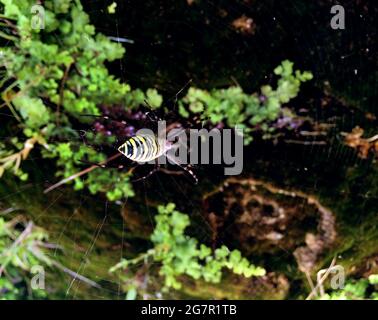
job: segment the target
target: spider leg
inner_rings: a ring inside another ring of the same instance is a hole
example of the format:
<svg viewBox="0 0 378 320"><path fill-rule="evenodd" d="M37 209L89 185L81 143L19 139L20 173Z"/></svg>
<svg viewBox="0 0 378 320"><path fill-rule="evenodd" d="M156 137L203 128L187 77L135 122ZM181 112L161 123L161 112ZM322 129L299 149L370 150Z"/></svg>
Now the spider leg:
<svg viewBox="0 0 378 320"><path fill-rule="evenodd" d="M196 185L198 183L198 179L195 173L193 172L191 164L185 165L180 164L180 163L168 154L166 154L166 157L172 162L176 165L178 166L188 173L193 179ZM187 130L183 128L179 131L178 135L177 132L175 135L177 136L181 134L183 132ZM179 145L185 147L183 148L187 148L186 144L185 146L179 139L178 143ZM190 154L191 149L190 147L188 151ZM169 133L168 132L168 137L170 137Z"/></svg>
<svg viewBox="0 0 378 320"><path fill-rule="evenodd" d="M175 112L177 108L178 98L178 97L182 92L192 81L192 79L190 79L175 95L175 96L170 98L168 101L174 98L175 98L174 102L174 106L173 109Z"/></svg>
<svg viewBox="0 0 378 320"><path fill-rule="evenodd" d="M85 136L86 135L80 134L80 142L86 146L91 148L97 151L103 151L105 148L110 149L117 151L117 149L113 144L106 142L101 143L103 144L97 143L89 143ZM117 138L117 143L119 143L118 140ZM82 129L81 131L83 131ZM72 141L71 139L70 141Z"/></svg>
<svg viewBox="0 0 378 320"><path fill-rule="evenodd" d="M140 178L138 178L130 181L135 182L142 181L146 179L151 176L158 171L159 171L160 167L160 166L156 161L155 164L155 168L152 170L146 175Z"/></svg>
<svg viewBox="0 0 378 320"><path fill-rule="evenodd" d="M195 184L198 184L198 178L194 172L192 170L192 166L189 164L185 166L179 166L188 173L190 174L193 179Z"/></svg>
<svg viewBox="0 0 378 320"><path fill-rule="evenodd" d="M109 116L105 115L98 115L86 114L82 114L79 116L86 117L91 117L100 118L111 121L112 122L125 125L127 124L127 122L123 120L121 121Z"/></svg>
<svg viewBox="0 0 378 320"><path fill-rule="evenodd" d="M195 184L199 183L198 182L198 178L197 177L191 169L191 165L189 164L185 166L184 166L181 164L168 154L166 154L166 156L170 161L184 170L193 178Z"/></svg>
<svg viewBox="0 0 378 320"><path fill-rule="evenodd" d="M81 161L81 163L90 165L99 167L104 168L111 168L111 167L104 164L97 163L84 160L79 160L80 163Z"/></svg>
<svg viewBox="0 0 378 320"><path fill-rule="evenodd" d="M90 165L95 166L106 169L117 169L122 170L124 167L125 166L121 164L115 165L105 164L92 162L84 160L79 160L79 162Z"/></svg>
<svg viewBox="0 0 378 320"><path fill-rule="evenodd" d="M102 115L95 115L87 114L83 114L79 116L88 117L93 117L106 120L107 121L109 121L115 124L120 124L124 126L126 126L128 123L126 121L122 120L118 120L107 115L106 116ZM118 142L118 138L116 136L116 138ZM84 136L85 138L85 135Z"/></svg>
<svg viewBox="0 0 378 320"><path fill-rule="evenodd" d="M86 114L82 114L79 116L88 117L92 117L100 119L103 119L110 122L114 124L119 124L123 126L127 126L128 124L128 122L124 120L118 120L110 116L106 115L98 115ZM80 132L80 136L83 141L87 144L85 141L86 132L85 134L81 134ZM116 142L119 143L121 142L118 136L115 136ZM115 147L114 149L116 149ZM93 128L92 129L93 131Z"/></svg>
<svg viewBox="0 0 378 320"><path fill-rule="evenodd" d="M161 121L163 120L159 117L157 115L153 110L152 106L150 105L146 99L145 98L144 102L146 105L150 110L145 113L146 117L147 117L151 120L149 121Z"/></svg>

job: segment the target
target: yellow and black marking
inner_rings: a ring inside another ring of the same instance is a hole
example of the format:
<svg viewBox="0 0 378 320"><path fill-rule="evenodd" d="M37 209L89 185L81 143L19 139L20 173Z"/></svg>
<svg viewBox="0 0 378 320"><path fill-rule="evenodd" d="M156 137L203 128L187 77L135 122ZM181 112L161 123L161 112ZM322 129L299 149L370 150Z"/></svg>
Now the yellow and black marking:
<svg viewBox="0 0 378 320"><path fill-rule="evenodd" d="M161 156L164 152L163 148L159 144L159 142L155 136L149 135L138 135L133 137L128 140L118 148L118 151L130 159L137 162L148 162L152 160L156 159Z"/></svg>

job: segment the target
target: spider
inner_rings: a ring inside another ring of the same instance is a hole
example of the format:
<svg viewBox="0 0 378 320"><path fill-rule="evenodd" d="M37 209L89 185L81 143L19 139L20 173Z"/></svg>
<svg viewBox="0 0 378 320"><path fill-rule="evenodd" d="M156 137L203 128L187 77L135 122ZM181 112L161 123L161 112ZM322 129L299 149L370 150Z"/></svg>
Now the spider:
<svg viewBox="0 0 378 320"><path fill-rule="evenodd" d="M87 164L91 164L91 166L71 176L60 181L46 189L43 193L47 193L70 181L75 179L97 168L115 168L108 165L110 162L121 156L123 156L134 162L137 162L137 165L128 170L131 174L140 164L144 164L155 160L155 167L146 175L133 181L141 181L146 179L156 172L160 171L171 174L182 174L178 171L171 171L161 168L157 160L162 156L166 156L171 163L178 166L191 176L196 184L198 183L198 179L192 170L190 165L185 166L181 164L167 153L167 152L173 148L173 144L169 141L163 140L155 135L147 134L138 134L129 138L116 148L118 152L104 161L97 163L82 161ZM121 121L110 116L83 115L105 120L111 122L119 127L127 125L126 121ZM150 110L144 113L146 119L147 117L151 122L161 121L163 120L153 113L151 106L145 101ZM179 133L186 131L178 122L174 122L167 126L165 134L169 134L172 129L179 129ZM124 165L118 165L117 169L123 169ZM181 89L176 95L180 93L184 89Z"/></svg>
<svg viewBox="0 0 378 320"><path fill-rule="evenodd" d="M198 179L191 169L188 168L191 166L184 166L168 153L167 152L173 148L173 143L153 134L140 133L129 138L117 148L118 152L130 160L139 164L149 163L153 160L156 164L155 169L151 170L147 175L141 178L132 181L138 181L143 180L159 170L168 173L172 173L172 171L161 169L157 160L162 156L164 156L173 164L178 166L191 175L196 184ZM178 129L178 133L176 130L176 135L178 135L186 130L177 122L172 122L165 130L164 134L168 134L169 137L172 129ZM163 120L149 110L144 114L151 120L155 122ZM126 125L125 121L121 121L108 117L104 117L108 120ZM148 107L152 109L146 100L145 102ZM106 165L102 165L102 167L106 167ZM122 164L119 168L123 168ZM132 170L137 167L133 167Z"/></svg>

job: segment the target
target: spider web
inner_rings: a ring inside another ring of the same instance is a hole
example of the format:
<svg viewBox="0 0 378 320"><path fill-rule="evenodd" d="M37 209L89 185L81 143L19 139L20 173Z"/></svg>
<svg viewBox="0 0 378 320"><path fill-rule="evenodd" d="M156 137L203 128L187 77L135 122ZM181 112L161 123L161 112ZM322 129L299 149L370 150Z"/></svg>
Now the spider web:
<svg viewBox="0 0 378 320"><path fill-rule="evenodd" d="M46 197L46 203L38 215L34 217L35 223L40 226L55 224L61 226L60 230L53 231L51 235L57 245L71 241L71 251L56 249L52 252L52 257L63 255L68 267L77 275L93 275L94 264L101 263L101 252L108 251L101 243L105 235L112 240L111 244L115 246L110 255L114 264L125 257L125 251L130 249L128 222L119 215L120 208L127 207L132 199L127 199L117 204L111 204L102 197L90 197L86 190L76 192L74 204L70 203L65 193L69 186L65 186ZM218 82L219 86L231 85L235 79L248 89L257 89L256 84L260 84L269 79L273 66L283 59L288 58L304 65L323 81L327 79L323 76L334 72L329 68L334 66L336 72L340 72L340 65L321 62L330 58L336 63L335 56L330 57L330 52L324 50L326 44L319 34L314 33L314 24L318 23L319 16L314 11L314 16L309 15L307 24L288 22L284 12L274 8L273 2L268 1L264 11L266 16L258 17L246 0L245 4L227 4L225 9L228 14L236 18L244 15L251 16L260 30L270 30L267 39L272 39L272 31L281 30L280 34L292 34L291 47L284 52L269 55L271 62L264 60L261 67L265 71L249 70L252 74L240 80L234 72L235 60L231 59L231 66L228 73L222 76L223 80ZM198 238L199 242L208 240L211 235L209 223L202 214L201 204L195 202L184 183L191 184L179 177L157 173L150 181L143 181L135 185L139 200L144 201L144 210L148 215L148 223L152 229L154 225L154 212L149 203L149 199L152 194L159 194L162 205L179 198L187 204L187 211L182 210L190 215L191 219L196 220L197 233L204 236ZM369 42L369 47L363 47L365 41L361 40L351 51L348 47L336 48L332 54L339 57L339 63L345 66L344 71L337 76L330 76L331 80L343 79L344 83L342 87L351 92L356 89L356 81L362 92L358 98L362 100L366 94L370 102L376 101L377 92L366 92L361 81L357 81L357 75L362 76L366 73L365 61L366 55L370 56L375 48ZM69 299L85 298L106 299L125 299L121 279L103 273L89 279L101 285L100 289L93 288L75 276L63 274L60 281L65 290L64 298ZM237 57L239 49L249 51L251 46L261 43L263 47L253 47L256 57L264 57L264 50L270 47L275 50L276 46L263 40L265 33L257 29L256 34L249 37L238 36L239 42L238 46L227 37L236 37L229 21L217 15L218 5L212 1L208 1L208 10L214 12L211 24L205 32L219 33L226 42L235 46L226 48L228 58L233 50ZM126 48L125 62L123 58L111 67L116 68L122 82L139 84L143 81L144 69L136 61L138 53L148 56L149 52L143 52L143 46L148 44L150 48L165 46L160 40L155 41L141 33L136 37L130 36L135 44L123 44ZM327 147L321 149L311 146L302 149L300 158L315 159L321 157L337 159L347 166L368 166L372 165L359 159L334 138ZM199 76L193 68L177 64L180 82L174 74L171 79L158 71L152 75L158 88L173 98L188 79L193 78L194 86L198 85ZM165 24L167 42L171 41L170 33L174 28L189 30L199 35L204 33L189 22L152 16L146 16L147 23ZM85 208L89 205L98 208L94 213L85 217L91 236L83 242L80 238L83 223L76 218L80 215L80 208ZM23 194L32 197L32 189L42 190L44 186L27 183L1 198L0 201L5 201ZM117 7L113 28L100 28L96 30L120 39L130 37L119 32L120 18ZM199 59L200 63L208 61L209 57L203 51L203 58L192 57L189 49L177 46L173 55L181 58L187 55L187 59ZM347 22L346 41L353 41L364 28L357 24L353 25ZM51 184L51 177L46 176L40 165L42 159L30 157L26 162L42 175ZM87 11L92 17L101 17L106 9L105 3L101 3L101 9L92 9L99 4L88 5L91 9ZM286 3L300 18L304 3L292 0ZM349 118L341 119L341 127L350 128L360 123L361 118ZM299 165L297 172L305 177L315 173ZM67 202L68 214L62 217L60 212L63 198ZM281 154L282 160L290 157L290 149ZM129 6L132 11L134 2L126 2L120 11ZM315 178L312 188L314 194L318 189L318 182ZM162 62L163 67L175 61ZM205 81L199 85L212 87ZM313 117L321 119L322 115L316 113ZM328 28L325 33L338 32ZM369 200L370 195L364 194L365 201ZM128 68L132 63L136 63L137 67ZM103 269L111 266L107 261ZM301 33L296 32L299 27L303 29ZM225 30L232 35L224 36ZM304 52L309 55L305 57L300 52ZM192 45L196 53L200 51ZM133 71L139 67L138 73ZM127 54L130 47L131 55ZM270 270L269 265L264 266Z"/></svg>

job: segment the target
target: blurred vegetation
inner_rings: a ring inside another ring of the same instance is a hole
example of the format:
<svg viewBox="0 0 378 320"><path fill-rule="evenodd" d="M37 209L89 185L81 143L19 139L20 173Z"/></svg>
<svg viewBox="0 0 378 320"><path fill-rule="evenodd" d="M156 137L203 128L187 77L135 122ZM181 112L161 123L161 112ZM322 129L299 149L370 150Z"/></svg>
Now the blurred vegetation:
<svg viewBox="0 0 378 320"><path fill-rule="evenodd" d="M124 47L96 31L79 0L58 0L44 1L45 17L45 29L32 29L30 9L36 1L26 0L0 0L0 44L1 136L5 137L0 143L0 178L9 181L15 175L21 184L34 178L26 160L37 158L40 168L48 168L59 179L70 177L87 167L87 163L98 163L109 158L118 142L114 133L109 135L93 127L93 118L86 115L99 116L110 110L118 110L135 115L142 110L145 99L153 110L168 114L174 109L159 88L134 88L111 74L112 62L127 58ZM211 248L203 243L185 233L193 216L190 209L177 211L173 203L164 206L153 203L159 213L155 217L156 225L143 240L141 248L154 246L140 254L139 239L128 242L128 257L112 268L112 277L116 275L122 279L128 300L143 296L142 282L151 271L151 280L163 278L163 284L154 287L155 292L175 291L188 284L182 279L202 280L209 284L225 283L225 290L230 289L230 296L250 297L250 292L239 294L245 287L227 276L229 271L245 278L274 279L271 289L275 288L275 281L281 281L282 287L286 286L286 281L250 263L234 245ZM220 71L215 70L214 76L221 85L213 89L191 87L177 99L178 109L175 120L184 123L187 119L198 118L213 127L221 128L238 126L244 129L246 145L256 142L257 151L261 140L275 142L280 131L294 131L301 120L296 111L309 103L301 100L296 110L287 104L299 95L303 83L313 78L312 72L296 70L292 61L284 60L274 70L274 78L266 80L266 84L257 89L256 82L262 79L258 77L243 87L235 80L233 85L225 85L217 75ZM360 252L354 253L356 242L364 242L366 234L354 232L355 222L361 219L356 212L364 212L367 205L365 227L374 226L376 209L372 203L376 190L376 169L366 165L345 168L336 164L337 170L329 164L329 155L324 155L326 159L319 165L323 180L326 175L332 183L323 197L342 221L338 231L344 235L340 251L346 250L345 256L359 257L346 261L348 267L376 253L376 230L369 229L368 246ZM58 266L43 254L41 247L47 238L47 233L30 222L19 224L0 218L0 267L4 273L0 276L0 298L46 298L45 293L27 291L31 268L35 265ZM132 174L128 170L98 169L73 180L73 190L88 189L91 194L105 195L112 203L132 197L142 201L131 182ZM293 176L293 171L311 167L312 157L303 156L303 149L295 149L296 168L286 168L289 147L275 150L269 145L269 156L278 160L271 166L257 166L249 173L264 174L271 178L277 172L283 186L287 187L299 182L305 186L318 184L296 171L297 181ZM344 290L327 294L323 299L376 299L376 278L372 276L349 282ZM348 136L347 145L357 149L367 157L375 152L376 140L371 141L370 130L363 142L361 131ZM280 264L275 257L271 258L273 271L283 271L294 279L292 296L299 297L298 291L304 288L296 284L303 279L286 262L296 263L285 255ZM327 92L319 104L329 101L343 112L344 103L337 104ZM312 114L315 119L330 110L313 108ZM248 164L252 166L268 159L256 156L257 160L248 158ZM139 207L135 224L144 225L139 219L146 211ZM29 226L32 230L22 242L16 241ZM119 10L113 3L106 10L112 16ZM107 247L103 245L96 258L101 262ZM206 185L203 190L193 191L192 198L212 188ZM249 60L244 58L239 67L247 70ZM255 265L270 265L260 256ZM142 79L147 76L141 73L148 69L139 68L137 77ZM320 124L317 128L321 136L328 134ZM325 263L330 256L328 252L321 262ZM361 199L362 191L371 198ZM106 273L112 263L106 260ZM288 293L284 290L278 297L286 297ZM344 160L344 149L337 155ZM345 178L346 173L350 173L347 181L337 182ZM125 269L133 271L125 277ZM158 199L161 186L155 191ZM151 263L158 267L150 271ZM218 297L224 297L218 287ZM88 223L84 215L81 222ZM262 61L261 69L267 68ZM155 67L152 62L147 68ZM82 135L85 131L85 143Z"/></svg>
<svg viewBox="0 0 378 320"><path fill-rule="evenodd" d="M4 75L2 82L2 107L8 107L17 121L12 128L22 128L23 135L12 138L13 144L3 143L1 153L7 156L1 159L3 170L10 168L24 180L27 176L21 172L19 160L12 166L12 155L20 151L14 151L16 142L20 148L24 139L34 139L45 147L42 156L48 158L57 158L57 165L63 169L57 171L57 175L68 177L77 171L81 160L85 158L90 161L97 162L103 159L104 155L96 152L84 145L76 145L72 151L69 143L58 143L60 139L77 140L79 136L71 123L72 118L84 113L99 114L97 103L112 103L122 100L130 88L110 75L104 63L122 57L124 50L121 45L112 42L103 35L95 33L94 26L89 24L89 19L79 1L67 1L48 1L44 3L46 29L32 29L30 11L35 1L3 1L3 19L9 22L8 34L12 34L10 42L0 49L2 53L1 63ZM108 171L103 172L97 171L90 174L87 179L92 182L92 192L109 190L109 184L114 185L114 191L108 195L111 199L115 195L129 195L131 191L127 184L128 178L127 174ZM83 189L83 182L76 180L75 189Z"/></svg>
<svg viewBox="0 0 378 320"><path fill-rule="evenodd" d="M7 45L0 48L3 58L1 62L4 75L2 82L2 107L8 107L17 122L3 134L10 136L15 128L21 128L24 135L17 135L0 145L0 176L6 169L10 169L23 180L27 180L27 174L22 171L20 164L28 155L34 145L40 145L44 148L41 152L43 158L55 158L57 166L57 175L66 178L78 172L82 166L82 161L97 163L106 160L106 154L80 142L80 128L75 123L88 123L88 118L82 115L101 115L99 105L121 104L126 111L138 108L147 100L153 109L163 106L163 99L155 89L148 89L145 93L138 89L134 90L109 74L105 62L121 58L125 51L119 43L113 43L105 36L96 32L79 1L66 0L45 2L46 29L33 29L30 22L30 10L34 1L7 1L3 0L3 17L8 23L7 33L2 36L8 39ZM274 130L275 121L282 116L295 116L289 109L281 109L281 105L287 103L298 94L301 83L312 78L311 72L293 71L293 63L285 61L273 71L279 78L276 90L268 85L261 87L261 94L245 94L239 86L209 91L189 87L188 94L179 101L180 115L186 118L191 114L200 114L201 119L209 119L212 124L223 124L232 128L237 125L245 129L245 144L250 143L252 139L251 132L262 131L267 139ZM74 179L75 191L87 186L92 194L103 191L111 201L129 197L133 195L129 171L120 172L116 170L96 170L91 172L83 179ZM95 144L98 137L89 133L86 137L87 141ZM104 138L110 143L114 143L114 137Z"/></svg>
<svg viewBox="0 0 378 320"><path fill-rule="evenodd" d="M313 78L310 72L301 72L297 69L294 74L292 62L286 60L273 71L279 77L277 89L274 89L269 85L262 86L260 96L257 94L250 95L243 92L239 86L227 88L229 89L207 91L194 88L190 88L187 94L179 103L179 108L180 114L184 117L190 117L189 111L194 114L200 114L201 119L205 120L208 119L214 124L225 123L226 126L232 128L236 126L244 130L244 143L249 144L252 139L251 132L257 130L261 130L266 138L270 137L276 128L271 124L286 112L282 110L282 105L287 103L298 95L301 83ZM286 110L287 116L295 116L287 110Z"/></svg>
<svg viewBox="0 0 378 320"><path fill-rule="evenodd" d="M32 221L27 221L22 217L19 216L6 222L0 215L0 299L27 299L45 298L47 293L43 288L38 289L30 287L31 279L33 275L33 267L38 266L46 267L51 265L51 260L45 253L48 236L44 230L34 225Z"/></svg>
<svg viewBox="0 0 378 320"><path fill-rule="evenodd" d="M367 299L378 300L378 275L372 274L366 279L358 279L352 280L347 282L344 288L340 290L335 290L331 291L320 297L320 299L327 300L363 300Z"/></svg>
<svg viewBox="0 0 378 320"><path fill-rule="evenodd" d="M140 263L148 264L155 262L161 264L159 274L165 278L164 283L163 290L167 291L169 288L180 289L182 285L177 278L182 275L187 275L197 280L203 278L206 282L219 283L222 278L222 269L226 268L237 274L243 275L248 278L252 276L262 276L266 274L264 269L250 264L246 258L242 257L239 250L230 251L225 245L213 251L203 243L199 245L197 240L184 234L185 230L190 225L190 220L189 216L175 210L175 204L171 203L167 205L158 207L158 213L155 217L156 225L150 239L154 243L154 248L150 249L146 252L131 260L124 260L112 268L111 273L119 269L123 270L136 265L140 269ZM128 297L133 296L137 290L135 286L135 281L129 281ZM130 272L121 272L127 274L130 278Z"/></svg>

